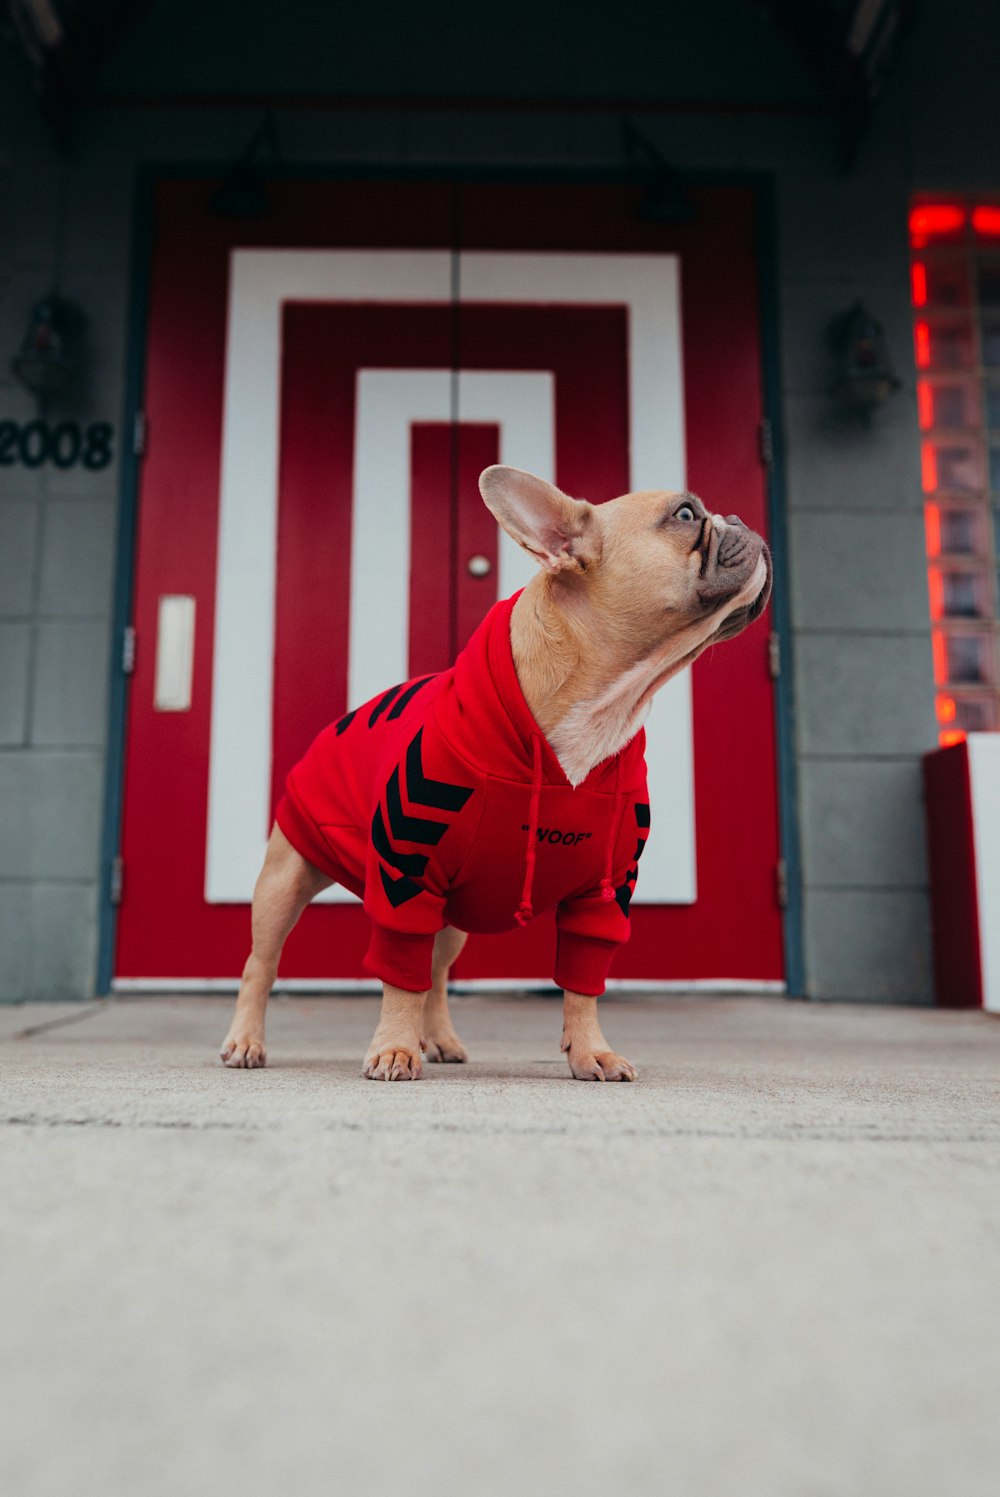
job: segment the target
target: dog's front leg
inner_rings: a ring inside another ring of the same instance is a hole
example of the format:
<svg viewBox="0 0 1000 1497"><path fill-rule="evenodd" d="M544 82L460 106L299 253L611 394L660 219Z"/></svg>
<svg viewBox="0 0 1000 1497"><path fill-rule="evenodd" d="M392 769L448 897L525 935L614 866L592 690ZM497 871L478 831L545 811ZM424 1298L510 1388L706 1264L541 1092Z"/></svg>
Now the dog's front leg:
<svg viewBox="0 0 1000 1497"><path fill-rule="evenodd" d="M421 1032L426 994L409 992L384 982L380 1019L364 1061L363 1075L369 1079L395 1081L420 1079L422 1072L421 1051L423 1047Z"/></svg>
<svg viewBox="0 0 1000 1497"><path fill-rule="evenodd" d="M271 988L275 980L284 942L309 902L332 882L327 876L307 862L289 842L279 826L275 825L268 843L264 864L255 887L252 904L252 949L245 965L231 1025L219 1053L227 1068L257 1068L265 1065L265 1012Z"/></svg>
<svg viewBox="0 0 1000 1497"><path fill-rule="evenodd" d="M627 1060L611 1051L602 1033L597 1016L597 998L565 991L564 996L562 1049L566 1054L572 1074L576 1079L595 1081L634 1081L638 1074Z"/></svg>

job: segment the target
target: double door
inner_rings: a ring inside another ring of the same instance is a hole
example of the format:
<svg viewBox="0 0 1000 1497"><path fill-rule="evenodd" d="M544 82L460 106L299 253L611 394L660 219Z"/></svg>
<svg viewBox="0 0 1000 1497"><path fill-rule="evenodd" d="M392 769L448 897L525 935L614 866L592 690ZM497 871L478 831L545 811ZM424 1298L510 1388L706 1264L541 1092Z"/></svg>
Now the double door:
<svg viewBox="0 0 1000 1497"><path fill-rule="evenodd" d="M249 897L286 772L321 727L388 684L447 666L494 601L528 581L531 561L500 532L478 497L477 474L492 461L530 469L597 503L633 488L691 486L711 506L766 531L765 486L757 445L761 408L752 196L736 190L705 191L696 223L670 232L638 221L630 187L276 183L276 213L253 235L204 213L205 183L166 183L159 191L145 362L149 446L141 474L134 619L139 647L129 706L116 976L122 982L235 978L246 954ZM765 624L700 662L657 697L648 732L653 831L633 909L633 940L617 961L614 976L655 982L782 981L775 746ZM364 913L344 891L332 891L306 914L287 947L283 977L309 983L358 981L367 938ZM515 982L545 978L551 967L552 924L543 917L526 931L469 942L461 976Z"/></svg>

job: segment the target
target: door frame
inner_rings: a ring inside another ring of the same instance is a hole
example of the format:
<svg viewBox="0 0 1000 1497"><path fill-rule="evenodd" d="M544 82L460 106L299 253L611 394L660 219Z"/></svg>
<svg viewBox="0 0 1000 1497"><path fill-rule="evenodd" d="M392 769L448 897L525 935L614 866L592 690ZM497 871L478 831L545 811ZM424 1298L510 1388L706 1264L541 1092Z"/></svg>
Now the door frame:
<svg viewBox="0 0 1000 1497"><path fill-rule="evenodd" d="M118 520L114 574L105 773L100 862L98 952L95 991L105 997L112 989L117 918L123 875L119 853L122 824L129 689L129 634L135 582L137 517L144 433L144 388L157 185L168 180L204 180L208 184L226 176L225 162L140 164L135 173L125 387L121 426ZM768 445L765 478L774 580L770 623L778 641L780 668L773 682L779 843L784 882L782 918L786 997L804 997L802 879L794 734L795 702L788 572L785 469L781 396L776 210L773 175L761 172L701 172L680 174L686 187L748 188L754 195L756 214L756 259L763 409L767 428L760 440ZM271 179L286 181L343 181L594 184L639 185L646 179L635 168L599 169L485 167L445 165L389 166L347 163L320 167L290 166L268 170Z"/></svg>

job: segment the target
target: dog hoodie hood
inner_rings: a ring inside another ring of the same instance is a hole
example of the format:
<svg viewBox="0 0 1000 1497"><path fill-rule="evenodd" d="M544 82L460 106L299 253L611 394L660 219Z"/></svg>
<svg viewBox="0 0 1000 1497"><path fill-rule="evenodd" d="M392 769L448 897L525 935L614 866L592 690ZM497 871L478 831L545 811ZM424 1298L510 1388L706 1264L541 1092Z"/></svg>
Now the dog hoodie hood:
<svg viewBox="0 0 1000 1497"><path fill-rule="evenodd" d="M404 682L351 712L321 733L289 775L276 820L294 847L323 872L361 897L373 926L365 966L374 976L409 991L430 989L433 936L448 923L468 932L501 932L554 906L558 939L553 981L565 990L600 995L615 951L629 936L629 908L649 823L642 730L615 756L596 766L579 786L573 788L525 702L513 665L509 623L517 595L494 606L449 671Z"/></svg>

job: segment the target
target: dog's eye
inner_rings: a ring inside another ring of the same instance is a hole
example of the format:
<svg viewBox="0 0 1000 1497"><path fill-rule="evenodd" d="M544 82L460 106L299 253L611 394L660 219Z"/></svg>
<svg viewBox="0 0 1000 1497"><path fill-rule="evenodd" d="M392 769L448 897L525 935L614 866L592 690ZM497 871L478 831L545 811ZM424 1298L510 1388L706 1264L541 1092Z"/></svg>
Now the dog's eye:
<svg viewBox="0 0 1000 1497"><path fill-rule="evenodd" d="M687 521L693 521L696 517L693 509L690 505L686 504L678 509L675 513L675 518Z"/></svg>

